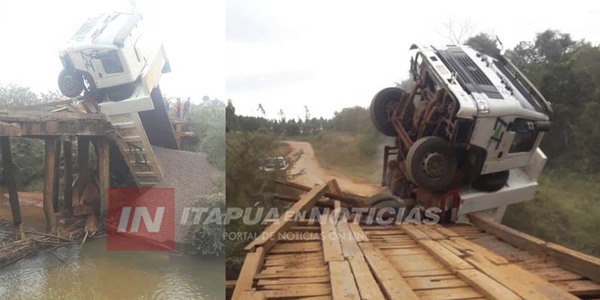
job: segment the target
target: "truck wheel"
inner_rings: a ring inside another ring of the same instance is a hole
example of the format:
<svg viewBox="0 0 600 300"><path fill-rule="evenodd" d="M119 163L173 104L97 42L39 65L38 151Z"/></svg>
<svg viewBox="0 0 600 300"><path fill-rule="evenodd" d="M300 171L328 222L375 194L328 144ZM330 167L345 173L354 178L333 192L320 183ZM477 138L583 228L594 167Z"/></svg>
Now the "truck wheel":
<svg viewBox="0 0 600 300"><path fill-rule="evenodd" d="M378 131L387 136L395 137L397 134L394 127L388 118L387 107L390 102L395 101L401 101L405 94L405 91L399 88L394 87L390 87L382 90L376 94L372 100L370 107L370 114L372 122Z"/></svg>
<svg viewBox="0 0 600 300"><path fill-rule="evenodd" d="M454 180L457 170L457 160L454 148L446 141L438 137L429 136L417 140L411 147L408 152L406 160L406 170L408 179L418 186L434 192L443 191L449 189Z"/></svg>
<svg viewBox="0 0 600 300"><path fill-rule="evenodd" d="M369 207L383 208L390 207L395 209L399 209L405 206L398 197L396 197L386 190L385 190L377 194L376 194L365 200L365 204Z"/></svg>
<svg viewBox="0 0 600 300"><path fill-rule="evenodd" d="M63 69L59 74L58 82L59 88L62 94L68 97L73 98L79 96L82 92L84 88L84 84L82 76L78 74L73 70L69 70Z"/></svg>
<svg viewBox="0 0 600 300"><path fill-rule="evenodd" d="M481 191L490 192L494 192L499 190L506 185L509 177L509 170L505 171L481 175L471 184L473 188Z"/></svg>

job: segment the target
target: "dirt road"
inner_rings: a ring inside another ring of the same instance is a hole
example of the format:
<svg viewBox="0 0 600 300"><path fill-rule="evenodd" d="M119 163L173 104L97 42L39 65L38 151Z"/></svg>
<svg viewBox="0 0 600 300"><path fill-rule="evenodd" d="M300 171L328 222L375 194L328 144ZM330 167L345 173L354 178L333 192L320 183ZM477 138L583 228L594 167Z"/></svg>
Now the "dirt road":
<svg viewBox="0 0 600 300"><path fill-rule="evenodd" d="M327 170L321 167L315 155L311 144L307 142L289 141L285 142L291 147L293 153L304 152L291 171L295 174L303 171L304 174L294 179L295 182L305 185L310 186L317 184L323 184L332 178L336 179L342 190L365 196L369 196L378 192L382 188L377 185L365 182L359 182L330 170Z"/></svg>

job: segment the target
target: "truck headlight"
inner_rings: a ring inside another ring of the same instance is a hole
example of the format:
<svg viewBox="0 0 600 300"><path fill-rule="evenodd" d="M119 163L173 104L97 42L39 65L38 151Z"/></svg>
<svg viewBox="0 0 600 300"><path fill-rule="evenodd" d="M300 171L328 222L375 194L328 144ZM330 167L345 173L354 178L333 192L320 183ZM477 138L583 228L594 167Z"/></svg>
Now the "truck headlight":
<svg viewBox="0 0 600 300"><path fill-rule="evenodd" d="M479 99L475 102L477 103L478 112L482 114L488 114L490 111L490 109L488 101L483 99Z"/></svg>

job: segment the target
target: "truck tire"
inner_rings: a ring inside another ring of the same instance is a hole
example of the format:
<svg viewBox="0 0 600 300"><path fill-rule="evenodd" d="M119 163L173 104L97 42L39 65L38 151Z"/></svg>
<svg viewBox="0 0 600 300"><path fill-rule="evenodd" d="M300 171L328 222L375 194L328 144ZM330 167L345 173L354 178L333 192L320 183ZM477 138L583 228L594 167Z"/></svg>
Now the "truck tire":
<svg viewBox="0 0 600 300"><path fill-rule="evenodd" d="M372 100L370 107L370 114L372 122L378 131L387 136L393 137L397 136L396 130L388 118L387 107L390 102L395 101L402 101L405 94L405 91L399 88L394 87L390 87L382 90L377 93Z"/></svg>
<svg viewBox="0 0 600 300"><path fill-rule="evenodd" d="M506 185L509 177L509 170L505 171L481 175L471 184L473 188L481 191L490 192L494 192L499 190Z"/></svg>
<svg viewBox="0 0 600 300"><path fill-rule="evenodd" d="M433 192L438 192L448 190L454 181L457 170L457 159L455 149L445 140L441 138L432 136L428 136L418 140L413 144L409 150L405 161L407 177L410 181L420 187Z"/></svg>
<svg viewBox="0 0 600 300"><path fill-rule="evenodd" d="M79 74L78 74L73 70L68 70L64 69L59 73L58 82L59 89L61 93L67 97L72 98L78 97L83 91L85 86L84 87L83 77Z"/></svg>
<svg viewBox="0 0 600 300"><path fill-rule="evenodd" d="M392 195L389 191L385 190L381 192L372 196L365 200L365 205L368 207L372 207L381 208L390 207L394 209L399 209L404 207L404 203L397 197Z"/></svg>

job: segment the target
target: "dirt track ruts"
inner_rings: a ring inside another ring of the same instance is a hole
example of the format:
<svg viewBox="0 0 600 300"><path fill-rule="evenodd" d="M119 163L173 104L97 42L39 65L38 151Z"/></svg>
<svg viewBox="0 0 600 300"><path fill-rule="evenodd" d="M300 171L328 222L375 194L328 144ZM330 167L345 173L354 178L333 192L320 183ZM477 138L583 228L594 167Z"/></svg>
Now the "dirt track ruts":
<svg viewBox="0 0 600 300"><path fill-rule="evenodd" d="M303 152L302 156L298 160L293 167L292 173L296 174L304 170L304 174L295 178L294 182L305 185L310 186L317 184L323 184L332 178L336 179L342 190L365 196L369 196L375 194L381 190L381 187L375 184L354 180L348 177L330 170L324 169L319 163L316 157L312 146L309 142L291 141L285 141L291 148L293 153Z"/></svg>

